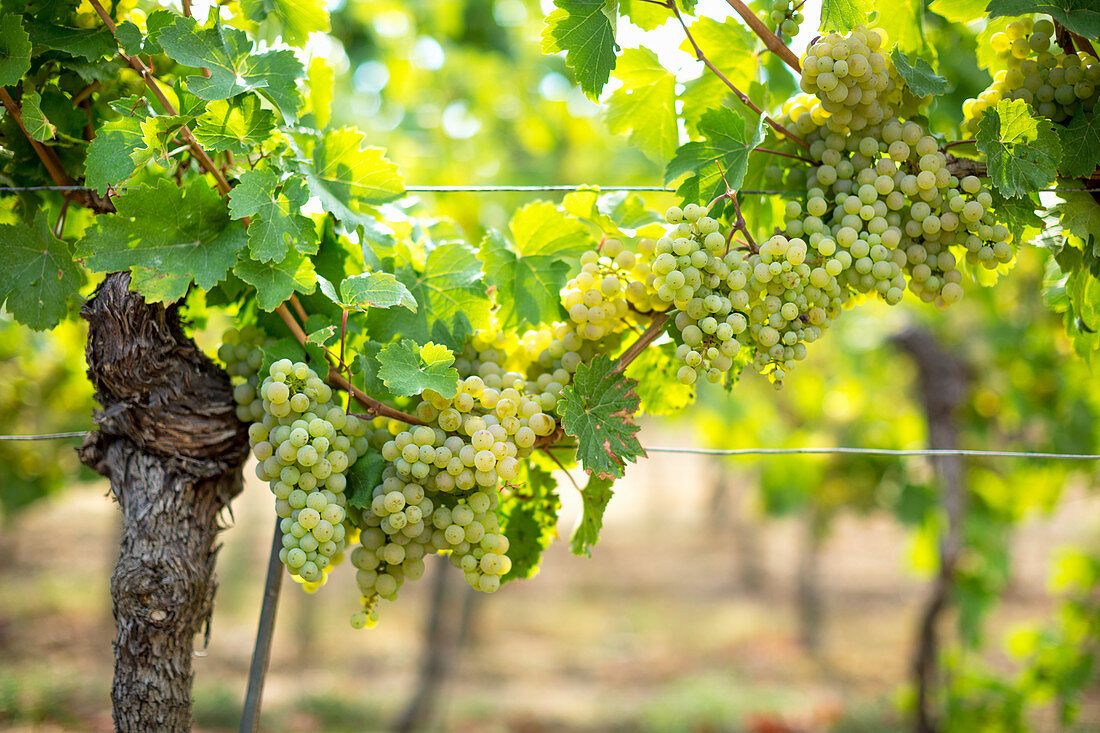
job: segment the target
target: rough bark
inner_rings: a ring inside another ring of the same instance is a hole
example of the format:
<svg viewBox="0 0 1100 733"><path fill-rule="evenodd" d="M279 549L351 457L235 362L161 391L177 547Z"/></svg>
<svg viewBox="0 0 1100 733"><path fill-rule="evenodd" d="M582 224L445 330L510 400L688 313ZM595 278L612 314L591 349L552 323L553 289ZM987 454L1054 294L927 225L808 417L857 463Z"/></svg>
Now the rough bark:
<svg viewBox="0 0 1100 733"><path fill-rule="evenodd" d="M214 574L219 513L242 488L240 467L247 453L247 428L235 418L229 377L197 348L182 330L176 307L148 303L128 289L129 275L117 272L107 277L81 312L89 324L87 351L88 373L102 409L94 416L98 428L79 449L82 461L107 478L124 517L120 553L110 584L116 623L115 670L112 692L115 727L121 731L187 731L192 722L193 637L205 626L208 633L216 584Z"/></svg>
<svg viewBox="0 0 1100 733"><path fill-rule="evenodd" d="M917 696L915 730L919 733L934 733L938 728L934 713L933 696L939 645L937 631L939 618L949 605L951 587L962 540L961 531L966 502L962 458L957 455L933 456L933 462L941 484L941 503L948 522L947 530L941 539L939 551L940 559L939 569L920 616L918 637L912 665L912 673ZM964 361L946 351L928 330L914 328L900 334L894 342L913 359L918 371L918 383L928 428L930 449L953 450L958 448L958 435L953 414L967 399L969 376Z"/></svg>

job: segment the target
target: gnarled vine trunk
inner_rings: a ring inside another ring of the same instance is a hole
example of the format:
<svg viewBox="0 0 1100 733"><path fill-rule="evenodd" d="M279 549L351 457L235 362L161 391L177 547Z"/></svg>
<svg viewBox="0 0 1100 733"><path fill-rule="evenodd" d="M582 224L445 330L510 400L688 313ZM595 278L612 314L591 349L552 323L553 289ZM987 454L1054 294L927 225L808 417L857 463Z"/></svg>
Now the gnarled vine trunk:
<svg viewBox="0 0 1100 733"><path fill-rule="evenodd" d="M187 731L192 722L193 637L209 623L215 589L214 570L219 513L242 488L241 465L248 452L246 426L236 419L229 377L197 348L182 330L176 307L147 303L129 289L129 275L119 272L108 276L81 312L89 324L87 349L88 373L102 409L94 416L98 428L79 450L82 461L109 479L123 515L121 551L110 583L116 624L115 671L112 692L115 727L121 731Z"/></svg>

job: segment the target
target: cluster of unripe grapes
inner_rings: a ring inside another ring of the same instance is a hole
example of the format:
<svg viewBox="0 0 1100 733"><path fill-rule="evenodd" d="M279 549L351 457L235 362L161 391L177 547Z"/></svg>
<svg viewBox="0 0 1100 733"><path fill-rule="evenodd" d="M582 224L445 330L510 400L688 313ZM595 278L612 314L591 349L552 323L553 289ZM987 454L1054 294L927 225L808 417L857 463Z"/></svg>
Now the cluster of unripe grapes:
<svg viewBox="0 0 1100 733"><path fill-rule="evenodd" d="M1049 20L1032 21L1029 17L1011 22L1004 31L992 35L990 43L1004 67L995 73L993 83L977 97L964 102L964 125L971 134L976 134L984 112L1002 99L1014 99L1026 101L1038 115L1062 124L1081 111L1092 111L1100 98L1100 60L1090 52L1067 54L1052 42L1056 26Z"/></svg>
<svg viewBox="0 0 1100 733"><path fill-rule="evenodd" d="M358 531L349 515L345 494L348 470L368 449L367 424L334 403L332 389L305 363L282 359L272 364L261 383L257 365L242 371L241 362L226 362L230 371L245 380L235 390L235 399L251 421L248 432L258 478L269 483L283 535L279 557L293 577L311 590L324 583L331 568L339 562L348 539L354 540ZM220 353L221 357L236 356L243 337L259 342L263 334L228 331Z"/></svg>
<svg viewBox="0 0 1100 733"><path fill-rule="evenodd" d="M789 41L798 34L799 28L805 19L802 10L805 1L787 0L773 0L770 4L770 10L768 18L776 30L776 34L784 41Z"/></svg>
<svg viewBox="0 0 1100 733"><path fill-rule="evenodd" d="M737 266L741 264L738 252L728 252L727 238L716 219L705 215L704 208L693 203L683 207L671 207L666 214L666 221L673 226L666 235L657 240L651 266L658 299L678 309L673 322L681 338L675 356L685 364L679 368L677 378L686 385L695 382L700 371L712 383L720 382L733 364L733 359L742 346L735 336L745 331L747 324L744 316L734 309L744 309L748 304L748 294L744 292L747 281Z"/></svg>
<svg viewBox="0 0 1100 733"><path fill-rule="evenodd" d="M259 384L258 374L264 359L263 347L271 341L259 328L250 325L239 329L232 328L223 333L222 342L217 353L219 358L225 365L226 371L231 378L241 379L234 387L234 399L237 404L236 413L239 420L247 423L261 420L263 416L262 402L256 398Z"/></svg>
<svg viewBox="0 0 1100 733"><path fill-rule="evenodd" d="M846 35L832 33L818 40L808 48L802 59L802 73L800 85L803 92L814 94L821 100L820 122L836 133L858 132L870 125L877 125L895 114L902 99L902 85L892 70L888 56L882 52L887 39L885 31L858 26Z"/></svg>
<svg viewBox="0 0 1100 733"><path fill-rule="evenodd" d="M634 253L624 248L620 239L606 239L601 251L589 250L582 254L580 271L567 284L561 294L563 303L579 337L585 340L598 341L604 337L622 329L630 307L627 295L628 288L632 281L630 275L638 261Z"/></svg>

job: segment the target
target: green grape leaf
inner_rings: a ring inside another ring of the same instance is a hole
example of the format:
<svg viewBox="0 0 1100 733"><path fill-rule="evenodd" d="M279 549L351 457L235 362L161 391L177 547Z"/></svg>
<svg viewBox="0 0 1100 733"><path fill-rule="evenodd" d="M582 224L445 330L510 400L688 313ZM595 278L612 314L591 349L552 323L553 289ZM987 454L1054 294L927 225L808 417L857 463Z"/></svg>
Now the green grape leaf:
<svg viewBox="0 0 1100 733"><path fill-rule="evenodd" d="M260 98L252 93L230 102L218 100L210 103L198 120L193 130L194 135L207 151L227 151L237 156L246 157L251 150L265 141L274 129L275 116L273 111L262 108Z"/></svg>
<svg viewBox="0 0 1100 733"><path fill-rule="evenodd" d="M593 476L618 478L623 475L626 463L646 455L635 434L640 428L630 420L639 407L639 397L632 391L637 380L627 378L615 370L615 363L603 354L577 368L573 382L561 392L559 410L565 432L578 439L578 457L587 472Z"/></svg>
<svg viewBox="0 0 1100 733"><path fill-rule="evenodd" d="M308 106L313 115L315 124L318 129L323 129L327 127L331 118L331 109L333 100L335 71L332 65L323 57L317 56L311 60L308 69Z"/></svg>
<svg viewBox="0 0 1100 733"><path fill-rule="evenodd" d="M36 330L48 330L56 327L66 314L68 298L75 294L80 284L80 272L74 263L68 244L55 236L50 227L46 211L39 208L31 225L20 223L0 226L0 242L3 242L4 264L0 269L0 303L20 322Z"/></svg>
<svg viewBox="0 0 1100 733"><path fill-rule="evenodd" d="M379 451L371 449L357 459L348 469L346 474L347 484L345 491L349 506L361 510L370 509L373 499L373 492L375 487L382 483L382 474L387 463Z"/></svg>
<svg viewBox="0 0 1100 733"><path fill-rule="evenodd" d="M281 26L283 40L292 46L303 47L312 32L326 32L330 30L328 4L322 0L243 0L240 4L244 15L254 22L259 22L274 16Z"/></svg>
<svg viewBox="0 0 1100 733"><path fill-rule="evenodd" d="M995 188L990 191L993 198L993 208L996 212L999 220L1004 224L1018 241L1030 240L1033 235L1041 231L1045 225L1041 217L1036 214L1036 209L1041 206L1029 196L1006 198ZM1027 229L1034 230L1033 234L1025 235Z"/></svg>
<svg viewBox="0 0 1100 733"><path fill-rule="evenodd" d="M31 43L27 31L23 28L20 16L14 13L0 17L0 86L14 86L30 68Z"/></svg>
<svg viewBox="0 0 1100 733"><path fill-rule="evenodd" d="M1057 193L1064 201L1056 207L1062 225L1065 230L1087 242L1091 237L1100 242L1100 208L1090 194L1081 192L1063 192Z"/></svg>
<svg viewBox="0 0 1100 733"><path fill-rule="evenodd" d="M675 343L666 343L661 345L652 345L644 350L624 371L625 376L638 380L633 392L639 396L639 408L642 413L653 415L676 415L695 400L695 386L682 384L677 377L677 372L682 364L674 357Z"/></svg>
<svg viewBox="0 0 1100 733"><path fill-rule="evenodd" d="M619 0L619 14L625 17L634 25L644 30L648 31L656 29L674 17L671 10L666 7L644 0Z"/></svg>
<svg viewBox="0 0 1100 733"><path fill-rule="evenodd" d="M594 101L598 98L616 64L616 53L618 46L615 41L615 30L617 11L617 0L555 0L556 9L546 17L546 24L542 34L542 49L544 53L565 52L567 65L574 71L577 82L583 92Z"/></svg>
<svg viewBox="0 0 1100 733"><path fill-rule="evenodd" d="M53 139L57 129L46 118L41 109L41 95L36 91L25 91L21 100L22 108L22 120L28 134L36 141L43 142Z"/></svg>
<svg viewBox="0 0 1100 733"><path fill-rule="evenodd" d="M692 35L709 60L738 88L745 89L755 80L758 72L758 59L755 53L757 38L749 29L738 23L730 22L719 22L709 17L701 17L691 25ZM700 120L706 112L721 105L732 93L728 86L710 70L704 69L701 77L687 82L685 92L681 97L684 103L682 117L689 130L697 133ZM694 57L695 51L689 40L685 40L680 46L681 50Z"/></svg>
<svg viewBox="0 0 1100 733"><path fill-rule="evenodd" d="M662 163L669 159L677 148L678 134L676 109L675 77L666 71L652 52L644 48L626 50L622 55L614 74L624 85L613 93L607 102L606 122L611 133L630 133L631 143L639 148L655 162Z"/></svg>
<svg viewBox="0 0 1100 733"><path fill-rule="evenodd" d="M405 339L398 343L390 344L381 349L376 357L380 367L378 376L394 396L417 396L427 389L431 389L448 398L456 396L459 377L458 372L453 368L454 354L445 346L429 342L422 346L409 339Z"/></svg>
<svg viewBox="0 0 1100 733"><path fill-rule="evenodd" d="M1008 197L1021 196L1044 188L1054 181L1062 152L1058 136L1049 120L1033 118L1029 105L1021 100L1001 100L995 106L988 109L979 124L976 147L986 156L989 175L994 186Z"/></svg>
<svg viewBox="0 0 1100 733"><path fill-rule="evenodd" d="M131 156L143 146L142 115L137 115L108 122L99 128L95 137L89 145L86 160L85 183L104 195L109 187L121 185L134 173L136 166Z"/></svg>
<svg viewBox="0 0 1100 733"><path fill-rule="evenodd" d="M928 9L940 15L952 23L968 23L974 20L981 18L985 15L985 7L989 0L933 0Z"/></svg>
<svg viewBox="0 0 1100 733"><path fill-rule="evenodd" d="M836 31L842 33L846 33L856 26L866 23L869 15L873 9L873 0L822 0L820 19L820 28L822 32Z"/></svg>
<svg viewBox="0 0 1100 733"><path fill-rule="evenodd" d="M763 119L746 120L733 110L723 107L708 111L701 119L698 127L706 140L690 142L680 147L666 168L665 181L671 182L686 174L690 174L676 192L686 200L700 202L725 192L727 186L734 191L741 187L752 150L763 141L765 135Z"/></svg>
<svg viewBox="0 0 1100 733"><path fill-rule="evenodd" d="M1090 175L1100 164L1100 117L1095 110L1086 111L1082 109L1073 115L1068 125L1056 127L1060 134L1063 156L1059 169L1065 177L1082 177Z"/></svg>
<svg viewBox="0 0 1100 733"><path fill-rule="evenodd" d="M309 294L313 292L317 277L311 259L294 249L290 249L280 262L260 262L249 259L242 259L234 268L234 273L244 281L254 286L257 292L257 303L262 310L271 312L295 293Z"/></svg>
<svg viewBox="0 0 1100 733"><path fill-rule="evenodd" d="M529 579L538 573L542 554L557 536L557 519L561 504L556 491L556 482L551 473L536 465L528 464L524 481L502 495L498 514L501 518L501 530L509 541L508 555L512 562L512 568L503 578L502 583L517 579Z"/></svg>
<svg viewBox="0 0 1100 733"><path fill-rule="evenodd" d="M138 26L131 21L127 20L117 24L115 32L116 37L123 50L128 55L133 56L144 52L144 36Z"/></svg>
<svg viewBox="0 0 1100 733"><path fill-rule="evenodd" d="M36 18L27 17L24 21L31 41L34 46L43 46L93 61L117 53L117 43L109 30L103 26L93 29L73 28Z"/></svg>
<svg viewBox="0 0 1100 733"><path fill-rule="evenodd" d="M611 479L594 476L590 476L586 485L580 492L582 500L582 512L571 538L571 550L574 555L590 556L590 550L598 541L603 522L603 516L607 506L613 494L612 487L613 483Z"/></svg>
<svg viewBox="0 0 1100 733"><path fill-rule="evenodd" d="M341 304L361 310L372 308L386 308L401 306L413 312L417 311L417 302L408 288L393 275L386 272L373 272L347 277L340 283Z"/></svg>
<svg viewBox="0 0 1100 733"><path fill-rule="evenodd" d="M318 250L318 238L312 220L296 212L308 201L309 195L304 182L300 177L294 176L280 182L275 171L268 169L246 171L240 177L240 182L230 193L229 211L233 219L252 217L248 227L249 248L253 258L262 262L272 261L279 262L285 257L290 245L300 252L312 254Z"/></svg>
<svg viewBox="0 0 1100 733"><path fill-rule="evenodd" d="M131 159L135 167L142 167L147 163L154 160L165 162L169 160L171 152L179 149L174 140L182 127L191 121L190 117L180 115L176 116L160 115L147 117L140 122L141 134L141 145L131 153Z"/></svg>
<svg viewBox="0 0 1100 733"><path fill-rule="evenodd" d="M188 76L187 81L189 91L205 101L227 99L249 91L258 90L272 101L286 119L292 121L296 119L298 104L297 79L303 75L303 66L288 49L257 52L247 34L242 30L224 27L217 20L213 27L200 28L194 18L180 17L161 29L157 39L166 54L180 64L209 70L211 76Z"/></svg>
<svg viewBox="0 0 1100 733"><path fill-rule="evenodd" d="M374 219L360 209L361 205L375 205L395 200L403 194L404 188L397 166L387 159L382 148L364 147L365 136L361 131L346 127L326 133L314 153L312 164L303 169L311 194L318 197L324 209L346 224L374 223Z"/></svg>
<svg viewBox="0 0 1100 733"><path fill-rule="evenodd" d="M887 35L888 40L881 52L886 56L886 50L893 46L897 49L935 57L936 49L926 43L923 29L924 7L925 0L873 0L875 14L871 20L863 25L881 28Z"/></svg>
<svg viewBox="0 0 1100 733"><path fill-rule="evenodd" d="M80 0L1 0L0 9L4 14L13 13L34 17L39 20L59 21L63 18L68 18L80 4Z"/></svg>
<svg viewBox="0 0 1100 733"><path fill-rule="evenodd" d="M1062 25L1069 30L1087 38L1094 39L1100 37L1100 8L1094 0L990 0L986 9L990 17L1029 15L1033 13L1041 13L1050 15L1054 21Z"/></svg>
<svg viewBox="0 0 1100 733"><path fill-rule="evenodd" d="M398 335L422 341L433 340L444 343L456 350L464 348L465 333L471 325L480 327L488 322L490 303L480 263L474 250L464 242L443 242L429 251L422 270L407 265L398 270L397 277L410 290L419 307L415 314L401 309L371 314L370 329L372 336L381 340L388 340Z"/></svg>
<svg viewBox="0 0 1100 733"><path fill-rule="evenodd" d="M1091 363L1100 348L1100 280L1092 276L1088 270L1083 269L1070 273L1066 286L1066 294L1069 300L1073 322L1071 333L1075 348L1079 355Z"/></svg>
<svg viewBox="0 0 1100 733"><path fill-rule="evenodd" d="M77 245L76 257L83 258L87 267L96 272L143 268L167 278L177 277L173 288L157 290L157 302L174 301L184 296L188 285L192 280L204 289L209 289L222 280L237 259L237 253L247 244L243 225L231 220L225 203L205 180L196 177L185 187L177 187L172 179L158 179L155 186L144 183L131 186L114 200L117 214L97 218L95 229L89 230Z"/></svg>
<svg viewBox="0 0 1100 733"><path fill-rule="evenodd" d="M509 224L514 246L498 231L490 230L482 242L479 257L485 265L485 275L489 284L497 288L498 319L505 328L527 324L534 325L559 319L561 312L559 292L568 279L569 261L580 256L593 242L583 224L548 202L534 202L518 210Z"/></svg>
<svg viewBox="0 0 1100 733"><path fill-rule="evenodd" d="M896 47L891 56L897 70L916 97L922 97L930 95L939 96L947 93L950 88L945 78L936 75L930 64L923 59L917 58L914 63L910 64L908 57Z"/></svg>

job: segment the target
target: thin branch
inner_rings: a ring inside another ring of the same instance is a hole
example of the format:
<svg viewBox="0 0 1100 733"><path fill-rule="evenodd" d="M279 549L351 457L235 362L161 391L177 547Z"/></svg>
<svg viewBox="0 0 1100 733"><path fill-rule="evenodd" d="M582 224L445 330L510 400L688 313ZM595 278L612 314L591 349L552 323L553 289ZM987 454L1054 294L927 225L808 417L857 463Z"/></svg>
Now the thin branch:
<svg viewBox="0 0 1100 733"><path fill-rule="evenodd" d="M52 148L34 139L23 123L20 107L4 87L0 87L0 100L29 142L51 178L57 187L75 187L71 190L78 190L72 177L65 171L60 159ZM81 204L97 213L112 213L116 210L109 198L100 196L91 189L78 189L84 192L77 198Z"/></svg>
<svg viewBox="0 0 1100 733"><path fill-rule="evenodd" d="M735 192L730 198L737 216L736 222L734 224L734 229L743 233L748 241L748 243L751 248L751 252L755 253L759 251L759 247L753 238L747 226L747 223L742 214L736 194Z"/></svg>
<svg viewBox="0 0 1100 733"><path fill-rule="evenodd" d="M308 317L296 294L292 293L289 300L298 318L304 323L308 318Z"/></svg>
<svg viewBox="0 0 1100 733"><path fill-rule="evenodd" d="M188 145L193 155L203 169L213 176L220 192L226 197L232 188L223 173L202 147L187 125L180 128L179 135ZM146 85L170 115L179 115L177 110L161 89L150 69L136 56L132 57L120 50L119 56L141 75ZM117 36L117 27L99 0L88 0L112 34Z"/></svg>
<svg viewBox="0 0 1100 733"><path fill-rule="evenodd" d="M621 372L655 340L663 333L670 317L667 312L655 316L649 326L643 333L619 358L614 370Z"/></svg>
<svg viewBox="0 0 1100 733"><path fill-rule="evenodd" d="M566 476L578 492L579 493L583 493L583 491L572 475L553 452L547 447L540 448L559 468Z"/></svg>
<svg viewBox="0 0 1100 733"><path fill-rule="evenodd" d="M967 145L976 143L976 139L965 139L949 142L942 146L941 150L947 151L946 150L956 146Z"/></svg>
<svg viewBox="0 0 1100 733"><path fill-rule="evenodd" d="M410 424L425 425L425 421L384 404L357 388L331 364L326 380L331 385L343 390L348 393L374 416L380 416L394 418ZM276 308L275 313L282 319L297 341L304 346L308 337L283 302Z"/></svg>
<svg viewBox="0 0 1100 733"><path fill-rule="evenodd" d="M695 40L677 7L673 4L672 8L696 54L696 58L703 63L737 96L739 100L759 115L777 132L804 148L809 149L809 145L799 137L795 135L766 114L743 92L734 85L709 59Z"/></svg>
<svg viewBox="0 0 1100 733"><path fill-rule="evenodd" d="M728 4L737 12L750 28L764 43L767 48L775 54L798 74L801 75L801 68L798 60L794 53L740 0L727 0Z"/></svg>

